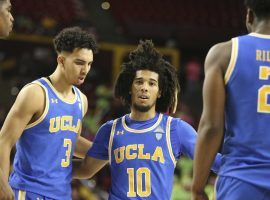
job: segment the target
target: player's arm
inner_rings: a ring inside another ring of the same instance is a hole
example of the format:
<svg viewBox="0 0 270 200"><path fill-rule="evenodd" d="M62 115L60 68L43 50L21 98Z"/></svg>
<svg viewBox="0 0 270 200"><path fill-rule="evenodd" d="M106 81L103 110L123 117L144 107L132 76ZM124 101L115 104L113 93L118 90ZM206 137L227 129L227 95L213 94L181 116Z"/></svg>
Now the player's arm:
<svg viewBox="0 0 270 200"><path fill-rule="evenodd" d="M194 158L195 146L197 139L198 134L197 133L192 126L185 122L178 119L176 121L176 127L178 139L172 138L171 141L174 140L174 141L178 140L180 144L180 151L178 154L176 151L175 155L179 155L183 154L193 160ZM212 169L215 173L219 170L221 163L221 154L218 153L215 158L213 165L211 167L211 171ZM176 149L177 151L177 148L173 148Z"/></svg>
<svg viewBox="0 0 270 200"><path fill-rule="evenodd" d="M204 194L204 188L208 178L211 165L212 165L213 161L222 141L224 130L224 118L225 96L225 89L224 76L226 69L229 64L231 49L231 41L225 43L221 43L211 48L206 58L205 63L205 79L203 89L203 111L198 130L198 136L195 150L192 188L193 200L198 199Z"/></svg>
<svg viewBox="0 0 270 200"><path fill-rule="evenodd" d="M76 141L75 152L74 150L74 155L79 158L85 158L87 152L92 145L92 142L86 139L79 135ZM87 97L83 94L81 92L82 96L84 115L84 117L87 112L88 108L88 102ZM81 130L80 128L80 132L81 134Z"/></svg>
<svg viewBox="0 0 270 200"><path fill-rule="evenodd" d="M88 150L86 158L82 160L73 161L73 178L89 178L91 177L100 170L103 166L107 164L109 159L108 150L110 136L112 125L112 121L109 121L101 126L98 131L94 140L92 147Z"/></svg>
<svg viewBox="0 0 270 200"><path fill-rule="evenodd" d="M92 177L101 169L108 163L108 160L103 160L88 156L86 158L81 161L74 162L73 165L73 178L80 179L87 179Z"/></svg>
<svg viewBox="0 0 270 200"><path fill-rule="evenodd" d="M11 150L14 145L20 136L27 125L31 120L37 114L39 110L44 110L45 104L45 96L42 88L35 84L31 84L22 89L18 96L17 96L16 100L8 114L1 130L0 137L0 156L1 160L0 165L0 177L1 181L0 197L4 196L5 189L8 194L7 189L10 189L8 185L8 178L10 167L10 156Z"/></svg>

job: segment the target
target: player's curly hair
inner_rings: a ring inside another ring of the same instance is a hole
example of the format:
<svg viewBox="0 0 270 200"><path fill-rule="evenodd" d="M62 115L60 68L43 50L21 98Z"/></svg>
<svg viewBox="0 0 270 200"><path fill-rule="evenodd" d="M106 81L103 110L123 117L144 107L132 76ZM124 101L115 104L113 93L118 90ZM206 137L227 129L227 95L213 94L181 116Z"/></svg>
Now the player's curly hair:
<svg viewBox="0 0 270 200"><path fill-rule="evenodd" d="M97 53L98 49L97 44L93 36L89 33L83 30L79 27L69 27L71 28L66 28L61 31L58 35L56 35L53 41L56 52L59 53L63 51L72 52L76 48L83 48L90 49L94 52L92 53Z"/></svg>
<svg viewBox="0 0 270 200"><path fill-rule="evenodd" d="M156 112L167 112L174 113L176 108L178 99L177 96L180 89L176 69L169 62L165 61L160 53L154 48L154 43L150 40L144 40L146 41L141 41L137 48L129 54L129 61L122 64L122 68L120 73L116 81L114 93L115 97L120 99L126 105L131 105L131 97L130 92L133 81L138 70L149 70L155 72L159 75L159 89L161 92L161 97L157 99L156 106Z"/></svg>
<svg viewBox="0 0 270 200"><path fill-rule="evenodd" d="M246 7L251 9L259 19L266 18L270 18L270 0L245 0L245 3Z"/></svg>

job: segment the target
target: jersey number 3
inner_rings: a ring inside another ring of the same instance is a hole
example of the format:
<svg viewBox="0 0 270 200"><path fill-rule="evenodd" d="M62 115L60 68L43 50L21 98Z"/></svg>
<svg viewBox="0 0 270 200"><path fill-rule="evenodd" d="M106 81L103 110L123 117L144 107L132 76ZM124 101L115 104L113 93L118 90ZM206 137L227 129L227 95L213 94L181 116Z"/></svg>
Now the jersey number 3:
<svg viewBox="0 0 270 200"><path fill-rule="evenodd" d="M64 139L63 146L63 147L67 148L66 152L65 154L66 158L61 160L61 166L64 167L68 167L70 165L70 161L71 153L72 143L71 139Z"/></svg>
<svg viewBox="0 0 270 200"><path fill-rule="evenodd" d="M270 95L270 85L263 85L258 91L258 96L257 111L260 113L270 113L270 103L268 103L268 95ZM264 66L260 66L259 77L260 80L268 80L270 75L270 67Z"/></svg>
<svg viewBox="0 0 270 200"><path fill-rule="evenodd" d="M140 197L148 197L151 193L151 171L147 168L140 168L135 171L137 172L134 172L134 168L127 168L127 172L129 181L129 190L127 193L127 197L136 197L137 195ZM135 186L135 181L136 183L136 189Z"/></svg>

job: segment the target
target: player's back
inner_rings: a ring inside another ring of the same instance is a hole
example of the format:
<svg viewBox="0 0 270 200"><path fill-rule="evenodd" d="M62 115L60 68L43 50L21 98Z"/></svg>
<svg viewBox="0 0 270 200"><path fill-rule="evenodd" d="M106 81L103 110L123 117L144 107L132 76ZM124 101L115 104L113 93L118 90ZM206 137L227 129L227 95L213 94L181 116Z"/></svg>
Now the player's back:
<svg viewBox="0 0 270 200"><path fill-rule="evenodd" d="M232 39L232 49L231 60L225 76L226 90L225 125L225 134L223 150L223 164L219 173L221 175L235 177L248 182L251 182L262 187L270 188L269 176L270 162L270 129L269 129L270 115L270 35L262 35L253 33L251 34Z"/></svg>

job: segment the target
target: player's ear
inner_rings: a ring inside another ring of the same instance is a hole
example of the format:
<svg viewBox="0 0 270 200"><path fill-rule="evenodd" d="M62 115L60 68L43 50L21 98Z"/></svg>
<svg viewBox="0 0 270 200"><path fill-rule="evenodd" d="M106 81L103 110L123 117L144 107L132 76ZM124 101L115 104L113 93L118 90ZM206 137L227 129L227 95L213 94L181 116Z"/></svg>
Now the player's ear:
<svg viewBox="0 0 270 200"><path fill-rule="evenodd" d="M161 96L161 92L160 90L157 97L160 98Z"/></svg>
<svg viewBox="0 0 270 200"><path fill-rule="evenodd" d="M64 56L60 54L61 55L58 55L57 59L57 63L62 66L64 65L64 60L65 60Z"/></svg>
<svg viewBox="0 0 270 200"><path fill-rule="evenodd" d="M249 8L247 9L246 22L249 24L253 24L254 19L255 15L254 17L254 12Z"/></svg>

